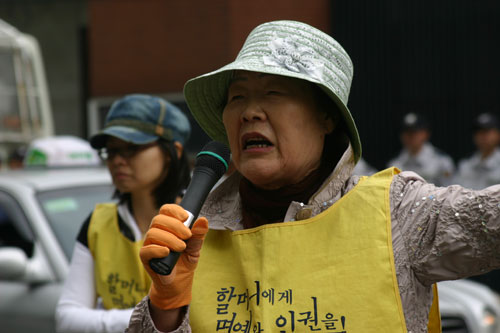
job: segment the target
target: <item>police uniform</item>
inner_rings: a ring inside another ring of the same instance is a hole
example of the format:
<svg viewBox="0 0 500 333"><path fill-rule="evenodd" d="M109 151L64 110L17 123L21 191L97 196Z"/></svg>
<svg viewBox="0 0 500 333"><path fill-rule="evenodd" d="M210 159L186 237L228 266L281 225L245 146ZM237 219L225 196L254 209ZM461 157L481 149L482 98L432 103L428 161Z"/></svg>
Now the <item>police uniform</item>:
<svg viewBox="0 0 500 333"><path fill-rule="evenodd" d="M415 172L424 178L427 182L442 186L449 185L455 169L453 161L450 157L435 147L430 142L426 142L421 149L416 155L411 155L405 147L397 157L389 161L388 166L394 166L402 170ZM410 113L404 117L402 125L402 131L422 129L428 130L428 125L426 121L421 115Z"/></svg>
<svg viewBox="0 0 500 333"><path fill-rule="evenodd" d="M500 149L497 147L488 157L483 159L480 151L476 151L471 157L463 159L459 162L458 169L455 179L456 183L468 188L475 189L482 189L495 184L500 184ZM494 270L485 274L469 277L471 279L486 285L498 293L500 293L500 270ZM497 117L489 113L482 113L475 119L474 130L476 131L480 129L496 129L500 130L500 124Z"/></svg>
<svg viewBox="0 0 500 333"><path fill-rule="evenodd" d="M487 158L482 160L480 152L474 153L471 157L460 161L456 179L456 183L468 188L475 189L481 189L496 184L500 184L500 149L496 148L492 154Z"/></svg>
<svg viewBox="0 0 500 333"><path fill-rule="evenodd" d="M487 158L482 158L481 152L477 151L470 157L460 161L457 174L455 178L456 183L468 188L475 189L481 189L496 184L500 184L500 149L496 148ZM483 113L476 119L475 126L475 130L484 129L500 129L500 125L497 118L493 114Z"/></svg>

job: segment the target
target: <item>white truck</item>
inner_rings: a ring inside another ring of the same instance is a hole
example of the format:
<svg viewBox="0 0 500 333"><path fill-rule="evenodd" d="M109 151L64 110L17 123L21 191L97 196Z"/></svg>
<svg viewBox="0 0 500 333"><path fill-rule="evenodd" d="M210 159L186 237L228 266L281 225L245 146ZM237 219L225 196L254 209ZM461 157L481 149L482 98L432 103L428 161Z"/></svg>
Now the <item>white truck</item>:
<svg viewBox="0 0 500 333"><path fill-rule="evenodd" d="M45 137L54 135L53 118L44 68L40 48L37 41L33 36L23 33L8 23L0 19L0 159L4 162L9 153L20 146L24 146L36 138Z"/></svg>

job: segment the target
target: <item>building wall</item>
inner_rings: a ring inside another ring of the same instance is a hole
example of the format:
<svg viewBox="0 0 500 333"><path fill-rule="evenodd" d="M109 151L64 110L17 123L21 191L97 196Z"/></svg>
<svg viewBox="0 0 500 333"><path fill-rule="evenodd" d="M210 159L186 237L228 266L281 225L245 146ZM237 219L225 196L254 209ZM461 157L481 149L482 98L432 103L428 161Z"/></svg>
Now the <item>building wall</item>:
<svg viewBox="0 0 500 333"><path fill-rule="evenodd" d="M126 93L140 92L158 94L181 93L185 80L218 68L234 58L249 31L259 23L276 19L295 19L309 23L333 35L347 50L354 62L354 76L349 105L359 127L366 160L381 169L399 150L398 125L403 114L410 110L421 110L428 115L435 126L432 139L438 147L450 153L456 161L473 151L470 123L479 112L487 110L498 112L500 103L496 95L500 87L498 33L497 13L500 6L495 0L476 2L461 0L431 1L404 3L393 0L367 2L352 0L276 0L272 1L210 0L173 1L164 0L1 0L0 17L24 32L32 34L39 40L44 58L54 114L56 133L86 136L86 103L89 99L100 98L110 101Z"/></svg>
<svg viewBox="0 0 500 333"><path fill-rule="evenodd" d="M146 0L137 1L131 0L89 0L89 80L91 97L117 95L135 92L162 93L181 92L184 84L188 79L218 68L234 59L248 33L259 23L276 19L294 19L306 22L328 31L330 13L328 0L316 0L312 2L282 0L266 1L262 0L248 1L215 0L211 1L200 0L184 1Z"/></svg>
<svg viewBox="0 0 500 333"><path fill-rule="evenodd" d="M87 137L87 103L89 99L103 97L111 100L126 93L141 92L155 94L181 93L186 80L219 67L232 60L237 53L249 31L258 24L272 19L294 19L306 22L325 30L329 29L329 0L318 0L310 4L300 0L244 1L216 0L212 1L132 0L4 0L0 2L0 18L13 25L21 31L33 35L40 43L48 81L56 134L68 134Z"/></svg>

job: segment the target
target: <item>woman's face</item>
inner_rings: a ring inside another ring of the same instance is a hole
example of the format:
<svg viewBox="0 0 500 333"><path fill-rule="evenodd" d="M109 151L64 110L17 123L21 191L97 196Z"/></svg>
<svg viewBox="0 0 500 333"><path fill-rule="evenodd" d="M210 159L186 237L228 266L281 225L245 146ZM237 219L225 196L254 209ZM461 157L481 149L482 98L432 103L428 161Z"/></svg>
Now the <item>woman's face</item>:
<svg viewBox="0 0 500 333"><path fill-rule="evenodd" d="M236 71L228 92L227 103L223 111L223 122L226 129L234 164L241 174L258 187L265 189L276 189L286 185L298 183L312 171L319 167L325 135L333 130L333 121L324 113L319 111L313 85L305 81L281 76L245 71Z"/></svg>
<svg viewBox="0 0 500 333"><path fill-rule="evenodd" d="M166 176L166 172L169 161L169 159L157 143L150 145L134 145L114 137L108 137L106 144L107 152L118 152L110 154L107 160L107 166L111 174L114 184L119 191L123 193L151 193ZM126 151L130 152L135 151L131 156L122 156L127 155Z"/></svg>

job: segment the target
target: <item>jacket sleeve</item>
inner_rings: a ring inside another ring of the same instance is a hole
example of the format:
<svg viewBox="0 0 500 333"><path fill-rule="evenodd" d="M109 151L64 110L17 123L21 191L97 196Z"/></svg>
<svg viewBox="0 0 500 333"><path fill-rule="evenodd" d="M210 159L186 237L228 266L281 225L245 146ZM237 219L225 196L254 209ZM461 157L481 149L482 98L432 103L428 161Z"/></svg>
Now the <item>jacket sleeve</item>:
<svg viewBox="0 0 500 333"><path fill-rule="evenodd" d="M456 185L445 187L440 187L427 183L419 176L412 172L402 172L394 178L390 193L391 215L399 227L412 270L421 283L428 285L439 281L457 279L484 273L493 269L500 267L500 185L495 185L482 190L472 190Z"/></svg>
<svg viewBox="0 0 500 333"><path fill-rule="evenodd" d="M130 319L129 325L125 332L128 333L161 333L161 331L157 330L154 324L149 311L149 297L145 296L142 301L137 304L134 310ZM191 329L189 325L189 306L185 313L184 317L180 326L176 330L168 333L192 333Z"/></svg>
<svg viewBox="0 0 500 333"><path fill-rule="evenodd" d="M110 310L100 309L96 309L96 293L94 279L94 270L93 259L88 248L77 241L74 250L68 276L65 281L64 287L56 309L56 328L57 332L123 332L127 325L133 309L114 309Z"/></svg>

